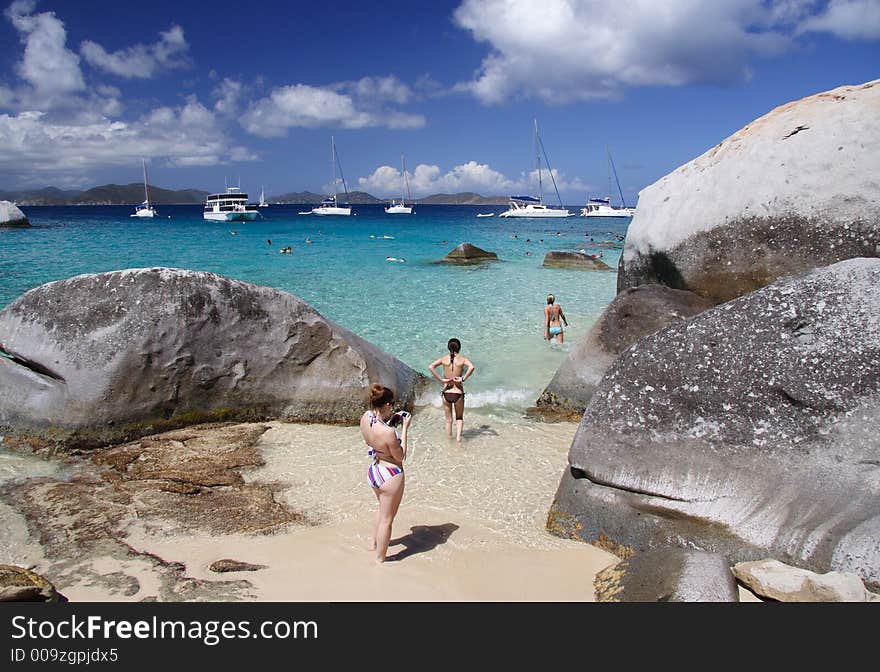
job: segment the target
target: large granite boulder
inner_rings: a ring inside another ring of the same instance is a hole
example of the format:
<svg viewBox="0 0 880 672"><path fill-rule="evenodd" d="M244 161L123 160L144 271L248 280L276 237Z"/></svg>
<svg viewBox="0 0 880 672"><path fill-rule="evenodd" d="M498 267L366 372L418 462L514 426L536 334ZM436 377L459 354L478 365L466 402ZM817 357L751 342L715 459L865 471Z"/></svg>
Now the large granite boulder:
<svg viewBox="0 0 880 672"><path fill-rule="evenodd" d="M621 354L607 372L592 397L570 448L569 458L548 517L548 530L592 542L600 538L636 551L672 544L720 553L735 563L769 557L816 572L853 571L871 588L880 584L880 433L880 259L853 259L780 281L643 338Z"/></svg>
<svg viewBox="0 0 880 672"><path fill-rule="evenodd" d="M498 260L497 254L493 252L484 250L469 243L462 243L440 260L441 263L468 264L480 263Z"/></svg>
<svg viewBox="0 0 880 672"><path fill-rule="evenodd" d="M12 202L0 200L0 228L7 227L27 227L31 226L29 221L22 211Z"/></svg>
<svg viewBox="0 0 880 672"><path fill-rule="evenodd" d="M840 572L834 571L820 574L792 566L771 559L737 563L732 570L735 577L752 592L760 596L783 602L861 602L872 601L875 596L866 590L859 576L851 572Z"/></svg>
<svg viewBox="0 0 880 672"><path fill-rule="evenodd" d="M625 247L619 263L618 291L651 281L689 290L720 304L783 277L853 257L880 257L880 79L858 86L845 86L783 105L751 123L695 159L640 192L638 207L628 230Z"/></svg>
<svg viewBox="0 0 880 672"><path fill-rule="evenodd" d="M411 406L425 377L361 338L326 319L300 299L290 294L208 273L166 268L152 268L83 275L47 284L27 292L0 312L0 389L0 423L8 441L16 439L67 447L90 447L123 441L174 427L214 420L274 419L355 424L364 410L368 386L375 381L394 389L403 406Z"/></svg>
<svg viewBox="0 0 880 672"><path fill-rule="evenodd" d="M550 267L576 269L610 271L611 269L606 263L597 257L580 252L564 251L554 251L552 250L547 252L542 265L545 267Z"/></svg>
<svg viewBox="0 0 880 672"><path fill-rule="evenodd" d="M650 284L624 290L613 299L600 318L583 339L578 342L563 362L533 408L528 409L528 415L550 421L557 419L580 420L591 397L605 372L618 355L635 342L669 324L687 319L711 307L711 302L693 293L669 288L659 284Z"/></svg>

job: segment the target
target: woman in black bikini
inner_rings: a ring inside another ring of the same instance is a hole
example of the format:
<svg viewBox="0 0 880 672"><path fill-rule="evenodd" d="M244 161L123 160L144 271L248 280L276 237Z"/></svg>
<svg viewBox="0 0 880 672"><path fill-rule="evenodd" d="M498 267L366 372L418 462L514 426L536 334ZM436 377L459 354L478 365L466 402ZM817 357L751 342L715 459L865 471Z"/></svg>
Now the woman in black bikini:
<svg viewBox="0 0 880 672"><path fill-rule="evenodd" d="M456 439L460 444L463 426L464 397L463 382L473 374L475 368L472 362L466 357L460 354L461 343L457 338L451 338L447 344L449 353L432 362L428 367L434 377L443 384L441 397L446 417L446 434L451 437L451 431L454 407L457 430ZM439 376L435 369L442 364L443 367L443 377ZM468 371L463 372L466 366Z"/></svg>

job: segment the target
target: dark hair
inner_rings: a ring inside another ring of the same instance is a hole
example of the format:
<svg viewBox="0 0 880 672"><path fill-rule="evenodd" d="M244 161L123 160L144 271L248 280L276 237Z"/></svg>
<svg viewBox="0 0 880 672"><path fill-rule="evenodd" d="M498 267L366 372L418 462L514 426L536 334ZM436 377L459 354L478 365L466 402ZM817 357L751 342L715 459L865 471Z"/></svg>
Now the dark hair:
<svg viewBox="0 0 880 672"><path fill-rule="evenodd" d="M552 293L547 295L547 303L549 304L553 304L555 301L555 297Z"/></svg>
<svg viewBox="0 0 880 672"><path fill-rule="evenodd" d="M450 353L450 365L452 365L454 361L455 354L459 352L461 348L461 342L456 338L450 338L447 344L447 347Z"/></svg>
<svg viewBox="0 0 880 672"><path fill-rule="evenodd" d="M373 383L370 388L368 398L368 402L372 408L379 408L387 403L393 402L394 398L394 392L389 388L377 383Z"/></svg>

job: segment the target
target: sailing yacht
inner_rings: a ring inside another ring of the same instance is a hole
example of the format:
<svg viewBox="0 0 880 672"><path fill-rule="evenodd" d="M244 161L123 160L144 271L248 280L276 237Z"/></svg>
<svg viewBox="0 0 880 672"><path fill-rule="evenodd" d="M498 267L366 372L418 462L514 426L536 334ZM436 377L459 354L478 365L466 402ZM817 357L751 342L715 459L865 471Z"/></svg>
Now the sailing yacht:
<svg viewBox="0 0 880 672"><path fill-rule="evenodd" d="M537 119L534 123L534 129L536 160L539 189L539 196L510 196L509 209L499 214L499 217L544 218L551 218L568 217L574 214L563 207L555 181L546 156L546 152L543 152L545 161L560 203L560 208L552 208L545 205L543 201L543 184L541 166L541 151L543 147L538 131Z"/></svg>
<svg viewBox="0 0 880 672"><path fill-rule="evenodd" d="M321 215L338 215L347 216L351 215L351 208L348 202L348 192L343 175L342 180L346 196L346 203L342 207L338 203L338 189L337 166L339 167L339 174L342 175L342 171L336 150L334 138L331 135L331 159L333 175L333 182L334 194L323 200L320 205L311 210L312 214Z"/></svg>
<svg viewBox="0 0 880 672"><path fill-rule="evenodd" d="M612 207L610 196L589 198L585 208L581 209L581 216L586 217L611 218L631 218L635 213L635 208L627 207L622 192L610 152L606 145L606 150L609 168L608 172L609 186L609 193L611 185L611 178L613 174L623 206L621 207Z"/></svg>
<svg viewBox="0 0 880 672"><path fill-rule="evenodd" d="M391 204L384 209L387 214L412 214L412 206L407 206L403 197L402 196L399 203L393 199ZM408 177L405 166L405 159L403 154L401 154L401 159L402 169L406 194L409 201L412 202L408 181Z"/></svg>
<svg viewBox="0 0 880 672"><path fill-rule="evenodd" d="M258 202L258 207L268 207L269 204L266 202L264 194L264 190L262 186L261 187L261 191L259 203Z"/></svg>
<svg viewBox="0 0 880 672"><path fill-rule="evenodd" d="M137 206L135 212L130 215L131 217L146 218L152 218L157 216L155 209L150 205L148 190L146 166L145 159L142 159L143 167L144 184L145 196L145 200L142 204Z"/></svg>

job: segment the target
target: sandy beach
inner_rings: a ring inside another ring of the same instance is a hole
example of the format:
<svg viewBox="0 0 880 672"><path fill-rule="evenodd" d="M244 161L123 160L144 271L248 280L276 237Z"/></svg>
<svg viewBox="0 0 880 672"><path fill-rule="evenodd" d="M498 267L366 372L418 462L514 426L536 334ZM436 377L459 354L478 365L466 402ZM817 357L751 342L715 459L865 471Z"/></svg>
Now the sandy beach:
<svg viewBox="0 0 880 672"><path fill-rule="evenodd" d="M161 521L134 518L125 529L125 543L139 554L150 554L170 563L183 563L186 576L207 581L246 581L251 584L231 598L260 601L594 601L593 578L598 571L619 561L615 556L591 545L555 537L545 530L546 515L576 427L574 423L545 424L510 420L489 414L469 413L462 446L444 436L440 409L420 408L414 419L406 470L406 493L394 525L388 563L376 565L368 548L377 503L366 482L366 450L357 427L271 423L257 444L266 465L242 471L248 482L274 483L279 489L275 498L308 517L309 525L292 525L270 535L181 534ZM75 581L71 572L56 587L72 601L137 601L154 597L159 580L148 562L104 556L88 559L92 569L103 575L124 575L135 578L134 587L123 594L89 580ZM218 573L208 567L221 558L265 566L261 570ZM44 558L35 567L51 577L52 567Z"/></svg>

